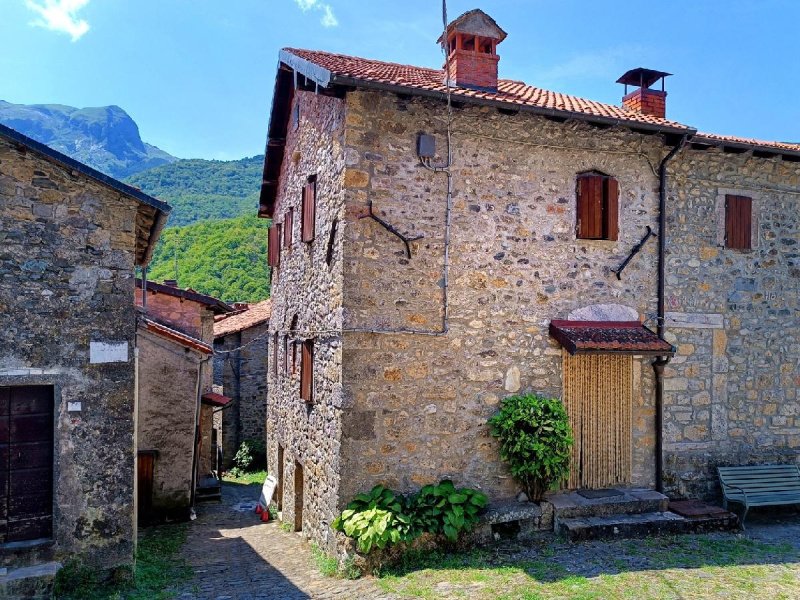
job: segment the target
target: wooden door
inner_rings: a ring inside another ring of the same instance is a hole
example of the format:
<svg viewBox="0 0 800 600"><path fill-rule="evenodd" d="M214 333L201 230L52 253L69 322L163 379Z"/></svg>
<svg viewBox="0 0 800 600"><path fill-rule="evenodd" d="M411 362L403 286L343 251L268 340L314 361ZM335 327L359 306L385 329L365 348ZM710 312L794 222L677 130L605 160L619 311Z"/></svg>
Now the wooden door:
<svg viewBox="0 0 800 600"><path fill-rule="evenodd" d="M283 477L284 469L284 450L282 445L279 445L277 455L277 485L275 495L275 502L279 511L283 509L283 498L284 476Z"/></svg>
<svg viewBox="0 0 800 600"><path fill-rule="evenodd" d="M302 531L303 525L303 513L304 491L304 484L303 467L299 462L295 462L294 477L294 492L295 496L294 507L294 531Z"/></svg>
<svg viewBox="0 0 800 600"><path fill-rule="evenodd" d="M602 354L572 356L563 351L563 400L568 413L574 440L568 489L600 489L617 485L625 485L631 482L633 356Z"/></svg>
<svg viewBox="0 0 800 600"><path fill-rule="evenodd" d="M0 543L23 541L52 537L53 489L54 391L52 386L16 386L12 387L0 387Z"/></svg>
<svg viewBox="0 0 800 600"><path fill-rule="evenodd" d="M140 518L144 518L150 515L152 508L154 473L154 468L156 452L151 450L149 451L139 451L137 457L137 494L138 514Z"/></svg>

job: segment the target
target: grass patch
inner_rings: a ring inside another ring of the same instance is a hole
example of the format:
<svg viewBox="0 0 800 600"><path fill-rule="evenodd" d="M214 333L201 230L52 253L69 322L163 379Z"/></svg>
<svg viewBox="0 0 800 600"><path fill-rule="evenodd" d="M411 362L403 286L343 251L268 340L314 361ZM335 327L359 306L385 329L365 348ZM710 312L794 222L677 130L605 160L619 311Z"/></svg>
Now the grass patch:
<svg viewBox="0 0 800 600"><path fill-rule="evenodd" d="M140 537L137 552L137 559L134 572L122 570L109 580L107 574L74 561L68 563L57 574L55 586L55 598L62 600L104 599L125 600L166 600L175 596L168 590L176 584L189 579L193 573L192 568L176 556L186 539L187 531L187 524L161 526L149 530Z"/></svg>
<svg viewBox="0 0 800 600"><path fill-rule="evenodd" d="M800 598L800 550L789 543L766 543L733 535L717 534L706 536L684 536L572 544L553 541L538 549L533 545L459 553L433 552L408 555L399 563L378 573L378 585L387 593L416 598L463 597L479 600L545 600L563 598L588 600L606 598L641 600L669 598Z"/></svg>
<svg viewBox="0 0 800 600"><path fill-rule="evenodd" d="M247 472L240 473L237 477L229 472L223 473L223 482L229 483L233 483L241 485L253 485L258 484L260 487L264 482L267 476L267 470L259 470L261 471Z"/></svg>
<svg viewBox="0 0 800 600"><path fill-rule="evenodd" d="M324 552L315 542L311 546L311 550L312 556L321 574L328 577L332 577L337 575L339 568L338 561L333 557Z"/></svg>

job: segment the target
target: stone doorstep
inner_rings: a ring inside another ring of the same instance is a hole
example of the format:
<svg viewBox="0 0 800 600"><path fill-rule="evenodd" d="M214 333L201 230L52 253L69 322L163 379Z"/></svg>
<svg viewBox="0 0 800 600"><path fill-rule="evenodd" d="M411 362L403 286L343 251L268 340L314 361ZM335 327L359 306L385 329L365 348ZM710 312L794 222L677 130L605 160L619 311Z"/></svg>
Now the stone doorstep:
<svg viewBox="0 0 800 600"><path fill-rule="evenodd" d="M55 577L62 565L57 562L50 562L32 566L9 569L0 569L0 596L12 598L43 599L51 597Z"/></svg>
<svg viewBox="0 0 800 600"><path fill-rule="evenodd" d="M596 517L615 515L664 512L668 510L669 499L665 495L653 490L645 488L635 488L617 487L621 495L590 499L582 496L576 492L565 492L552 494L545 496L545 503L552 505L556 522L569 518Z"/></svg>
<svg viewBox="0 0 800 600"><path fill-rule="evenodd" d="M689 518L667 511L633 514L621 514L610 516L597 516L578 518L566 518L559 521L558 532L565 534L570 541L579 541L601 539L641 537L663 535L702 533L714 531L723 531L738 530L739 526L738 518L734 514L727 512L713 516L697 518Z"/></svg>
<svg viewBox="0 0 800 600"><path fill-rule="evenodd" d="M481 516L478 523L469 536L470 541L480 544L493 542L501 530L506 534L513 531L515 539L525 539L544 531L551 532L553 527L552 508L548 505L541 505L530 502L519 502L515 499L492 502Z"/></svg>
<svg viewBox="0 0 800 600"><path fill-rule="evenodd" d="M22 579L44 577L54 577L58 571L63 566L58 562L47 562L39 565L9 569L0 569L0 583L8 582Z"/></svg>

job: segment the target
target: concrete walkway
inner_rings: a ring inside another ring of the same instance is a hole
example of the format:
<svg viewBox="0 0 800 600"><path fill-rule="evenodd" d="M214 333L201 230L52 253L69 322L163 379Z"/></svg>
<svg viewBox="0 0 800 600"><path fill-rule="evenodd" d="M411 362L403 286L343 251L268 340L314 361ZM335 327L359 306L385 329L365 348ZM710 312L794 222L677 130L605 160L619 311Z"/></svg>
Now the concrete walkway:
<svg viewBox="0 0 800 600"><path fill-rule="evenodd" d="M298 534L283 532L277 522L261 523L251 507L257 499L258 489L253 486L224 484L221 503L200 504L198 511L198 518L190 524L186 543L181 552L182 556L195 570L194 578L180 587L176 596L181 600L249 600L276 599L285 600L306 599L375 600L393 598L379 590L373 579L367 577L354 581L325 577L319 571L312 558L309 543Z"/></svg>

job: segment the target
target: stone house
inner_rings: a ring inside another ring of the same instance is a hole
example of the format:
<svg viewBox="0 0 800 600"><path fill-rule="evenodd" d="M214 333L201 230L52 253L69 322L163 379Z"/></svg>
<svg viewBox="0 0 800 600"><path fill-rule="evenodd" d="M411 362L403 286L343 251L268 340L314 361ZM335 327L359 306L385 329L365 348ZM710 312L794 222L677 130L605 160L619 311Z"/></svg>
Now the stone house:
<svg viewBox="0 0 800 600"><path fill-rule="evenodd" d="M220 490L217 455L223 439L223 422L219 409L227 405L229 399L213 392L213 329L215 316L232 312L232 307L210 296L178 287L176 282L168 281L163 284L147 281L145 293L141 279L136 280L135 302L141 314L137 331L137 344L139 348L139 401L138 424L139 508L141 517L182 519L189 517L196 499L218 497Z"/></svg>
<svg viewBox="0 0 800 600"><path fill-rule="evenodd" d="M268 456L270 473L277 473L284 519L332 551L331 521L354 495L380 482L405 492L445 477L485 491L492 500L513 497L519 489L502 463L486 423L504 396L533 391L564 399L577 442L569 488L633 485L663 490L673 497L711 497L717 493L714 466L724 463L796 461L800 450L800 330L798 326L800 145L708 134L666 118L665 72L636 68L619 78L626 91L619 107L498 78L499 48L507 34L482 11L469 11L447 27L445 70L401 65L317 51L286 49L280 52L269 130L259 215L272 219L269 243L272 272L271 362L268 385Z"/></svg>
<svg viewBox="0 0 800 600"><path fill-rule="evenodd" d="M170 209L168 205L65 156L9 128L0 125L0 399L0 596L19 597L44 592L60 564L72 559L105 571L133 565L137 525L135 506L136 312L132 301L135 267L147 266Z"/></svg>
<svg viewBox="0 0 800 600"><path fill-rule="evenodd" d="M222 413L224 435L223 446L223 466L228 469L241 443L246 440L258 440L265 444L266 438L267 374L269 342L269 320L271 312L271 300L246 305L243 309L217 317L214 324L215 374L215 383L232 402Z"/></svg>

